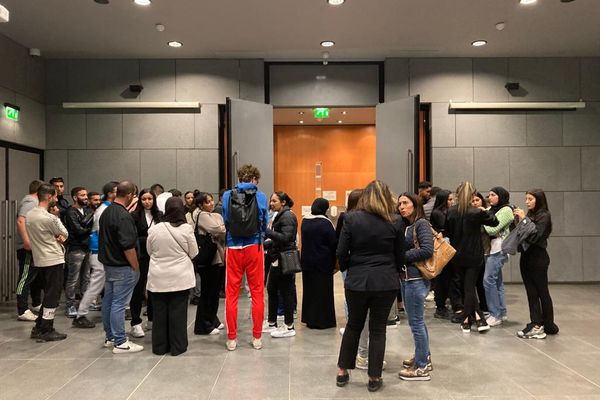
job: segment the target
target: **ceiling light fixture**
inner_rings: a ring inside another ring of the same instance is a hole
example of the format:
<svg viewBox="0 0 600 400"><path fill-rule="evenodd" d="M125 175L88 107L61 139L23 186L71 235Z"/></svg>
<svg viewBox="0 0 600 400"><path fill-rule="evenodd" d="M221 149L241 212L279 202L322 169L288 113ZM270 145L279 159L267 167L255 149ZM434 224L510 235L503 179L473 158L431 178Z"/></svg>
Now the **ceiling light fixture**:
<svg viewBox="0 0 600 400"><path fill-rule="evenodd" d="M141 6L147 6L151 4L151 0L134 0L134 3Z"/></svg>
<svg viewBox="0 0 600 400"><path fill-rule="evenodd" d="M300 115L304 115L304 111L299 111L298 114Z"/></svg>
<svg viewBox="0 0 600 400"><path fill-rule="evenodd" d="M304 124L304 121L302 120L299 121L300 124Z"/></svg>
<svg viewBox="0 0 600 400"><path fill-rule="evenodd" d="M505 22L499 22L495 24L495 26L496 30L500 31L504 30L506 25L505 26Z"/></svg>
<svg viewBox="0 0 600 400"><path fill-rule="evenodd" d="M533 4L537 2L537 0L520 0L520 4L524 5L528 5Z"/></svg>
<svg viewBox="0 0 600 400"><path fill-rule="evenodd" d="M472 46L477 47L481 47L486 45L487 43L487 41L485 40L476 40L471 43Z"/></svg>
<svg viewBox="0 0 600 400"><path fill-rule="evenodd" d="M347 111L342 111L342 115L347 115Z"/></svg>
<svg viewBox="0 0 600 400"><path fill-rule="evenodd" d="M319 44L323 47L332 47L336 44L335 43L334 41L326 40L327 41L323 41Z"/></svg>
<svg viewBox="0 0 600 400"><path fill-rule="evenodd" d="M333 6L337 6L341 5L346 1L344 0L327 0L328 4Z"/></svg>
<svg viewBox="0 0 600 400"><path fill-rule="evenodd" d="M342 124L344 122L342 120L338 120L337 122L338 124Z"/></svg>
<svg viewBox="0 0 600 400"><path fill-rule="evenodd" d="M169 46L175 48L179 48L183 46L183 43L182 43L178 41L172 41L168 42L168 44Z"/></svg>

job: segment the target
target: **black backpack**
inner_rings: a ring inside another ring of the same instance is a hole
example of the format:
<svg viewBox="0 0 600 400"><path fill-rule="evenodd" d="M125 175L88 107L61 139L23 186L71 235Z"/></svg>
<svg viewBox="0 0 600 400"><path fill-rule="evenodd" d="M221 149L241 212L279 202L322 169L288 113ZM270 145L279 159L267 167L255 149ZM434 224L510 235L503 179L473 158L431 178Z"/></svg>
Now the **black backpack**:
<svg viewBox="0 0 600 400"><path fill-rule="evenodd" d="M259 209L256 197L256 189L248 189L241 192L234 188L230 193L227 228L232 236L243 237L253 237L258 233L260 228Z"/></svg>

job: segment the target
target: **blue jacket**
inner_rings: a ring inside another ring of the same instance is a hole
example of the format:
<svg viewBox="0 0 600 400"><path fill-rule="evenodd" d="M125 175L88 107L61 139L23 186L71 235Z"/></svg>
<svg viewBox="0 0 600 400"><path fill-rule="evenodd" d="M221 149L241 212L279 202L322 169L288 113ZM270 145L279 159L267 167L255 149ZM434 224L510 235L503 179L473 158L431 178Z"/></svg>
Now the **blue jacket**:
<svg viewBox="0 0 600 400"><path fill-rule="evenodd" d="M237 190L241 192L248 189L252 189L257 190L256 198L259 210L260 224L259 232L255 236L249 237L240 237L232 236L228 229L227 231L226 238L226 247L242 247L257 244L262 244L265 232L266 232L268 221L268 203L266 195L262 192L258 190L256 185L251 183L239 183L233 190ZM231 191L226 191L223 196L222 204L223 208L223 218L226 227L228 225L229 201L230 201Z"/></svg>

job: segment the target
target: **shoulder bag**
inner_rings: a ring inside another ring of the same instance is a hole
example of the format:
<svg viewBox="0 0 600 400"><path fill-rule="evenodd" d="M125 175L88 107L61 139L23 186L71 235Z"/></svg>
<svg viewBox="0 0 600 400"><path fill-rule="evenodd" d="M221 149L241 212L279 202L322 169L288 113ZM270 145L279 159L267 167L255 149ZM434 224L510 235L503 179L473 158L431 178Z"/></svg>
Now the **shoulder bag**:
<svg viewBox="0 0 600 400"><path fill-rule="evenodd" d="M198 248L198 255L192 260L194 264L197 268L201 268L211 266L216 254L217 250L217 244L213 241L212 237L209 233L205 234L198 233L198 223L200 215L200 211L195 222L194 233L196 241Z"/></svg>
<svg viewBox="0 0 600 400"><path fill-rule="evenodd" d="M295 247L292 249L280 252L279 257L279 265L281 269L282 274L287 275L291 275L302 271L301 266L299 250Z"/></svg>
<svg viewBox="0 0 600 400"><path fill-rule="evenodd" d="M426 260L414 262L421 273L424 279L431 280L440 274L444 268L456 253L456 250L444 239L442 234L437 232L429 224L433 237L433 256ZM416 231L416 225L413 229L413 240L415 248L420 248L417 238Z"/></svg>

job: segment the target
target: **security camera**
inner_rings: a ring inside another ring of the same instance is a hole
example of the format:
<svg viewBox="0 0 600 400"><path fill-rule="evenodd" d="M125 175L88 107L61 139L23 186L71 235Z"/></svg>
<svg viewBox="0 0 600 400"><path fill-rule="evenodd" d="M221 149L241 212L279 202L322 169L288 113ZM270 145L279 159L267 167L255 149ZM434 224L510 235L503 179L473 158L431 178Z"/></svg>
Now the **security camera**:
<svg viewBox="0 0 600 400"><path fill-rule="evenodd" d="M30 48L29 51L29 55L32 57L40 57L41 55L41 50L36 48Z"/></svg>

